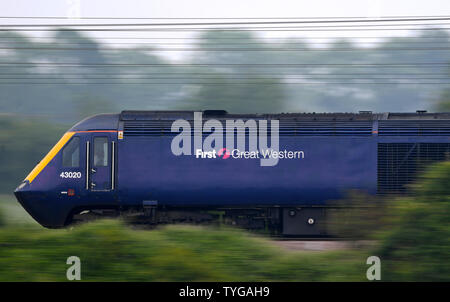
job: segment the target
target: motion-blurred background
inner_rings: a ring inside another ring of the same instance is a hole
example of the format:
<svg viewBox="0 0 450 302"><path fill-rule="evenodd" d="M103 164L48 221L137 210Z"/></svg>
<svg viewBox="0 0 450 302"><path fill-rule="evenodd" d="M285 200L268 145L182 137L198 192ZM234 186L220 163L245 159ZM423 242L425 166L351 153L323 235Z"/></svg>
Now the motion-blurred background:
<svg viewBox="0 0 450 302"><path fill-rule="evenodd" d="M13 206L12 191L66 130L78 121L92 114L134 109L143 110L191 110L222 109L237 113L314 112L357 112L364 109L379 112L450 111L450 3L446 1L244 1L213 2L209 1L94 1L46 1L35 2L17 1L0 3L0 192L4 201L0 209L6 209L7 221L28 219ZM200 280L228 279L230 275L218 275L206 271L199 275ZM289 261L273 270L288 273ZM284 279L276 274L261 279ZM185 251L180 247L180 254L172 259L183 258ZM50 273L42 279L53 279Z"/></svg>

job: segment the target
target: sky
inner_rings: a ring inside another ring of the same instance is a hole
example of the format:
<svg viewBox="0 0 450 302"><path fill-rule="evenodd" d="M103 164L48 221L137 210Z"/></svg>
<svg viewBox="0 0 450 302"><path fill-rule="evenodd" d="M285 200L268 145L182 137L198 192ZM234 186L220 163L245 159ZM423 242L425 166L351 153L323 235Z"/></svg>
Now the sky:
<svg viewBox="0 0 450 302"><path fill-rule="evenodd" d="M263 0L169 0L129 0L125 1L97 0L15 0L13 1L1 1L0 8L1 14L5 16L68 16L78 10L82 17L96 17L100 16L107 17L329 17L333 16L344 17L368 17L414 15L448 15L450 11L450 1L444 0L413 1L409 0L316 0L312 1L296 0L292 1L282 0L273 1ZM79 10L75 8L79 2Z"/></svg>

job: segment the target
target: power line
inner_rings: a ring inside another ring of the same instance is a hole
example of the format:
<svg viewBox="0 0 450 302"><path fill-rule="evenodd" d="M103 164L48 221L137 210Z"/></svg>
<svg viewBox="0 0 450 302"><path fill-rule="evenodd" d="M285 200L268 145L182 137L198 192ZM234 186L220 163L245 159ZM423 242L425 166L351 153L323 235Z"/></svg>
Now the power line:
<svg viewBox="0 0 450 302"><path fill-rule="evenodd" d="M218 28L148 28L139 28L135 29L125 28L100 28L89 29L79 28L59 28L43 29L7 28L8 29L0 28L0 32L75 32L73 31L80 32L192 32L203 31L230 32L235 31L258 32L262 31L267 32L294 32L315 31L319 32L324 31L390 31L394 30L397 31L415 31L438 30L449 30L449 27L419 28L363 28L360 26L353 28L335 28L327 29L311 27L299 29L294 27L289 27L285 29L263 29L255 27L251 28L232 28L228 29Z"/></svg>
<svg viewBox="0 0 450 302"><path fill-rule="evenodd" d="M208 82L204 83L200 82L191 82L187 83L177 82L142 82L136 83L114 82L82 82L78 83L70 82L53 82L49 83L35 82L0 82L0 85L125 85L194 85L265 85L356 85L372 85L376 84L387 85L440 85L444 84L446 85L450 85L450 82L404 82L400 83L396 82L327 82L259 82L241 82L237 83L225 82L220 82L214 83Z"/></svg>
<svg viewBox="0 0 450 302"><path fill-rule="evenodd" d="M49 47L0 47L0 50L35 50L58 51L135 51L224 51L248 51L252 52L267 51L300 51L304 52L315 51L329 52L338 51L441 51L450 50L450 47L421 47L417 48L391 47L369 48L356 47L350 48L219 48L215 47L205 48L142 48L144 47L136 48L114 48L96 47L92 48L74 47L63 47L59 48Z"/></svg>
<svg viewBox="0 0 450 302"><path fill-rule="evenodd" d="M212 26L235 25L266 25L289 24L313 24L336 23L367 23L390 22L412 22L423 21L421 22L430 21L450 21L450 16L444 17L418 18L411 18L369 19L368 18L362 19L347 19L323 20L293 21L262 21L240 22L204 22L172 23L106 23L84 24L75 23L69 24L6 24L0 26L7 27L66 27L64 26L73 27L115 27L124 26L128 27L137 26L149 26L147 27L156 26Z"/></svg>
<svg viewBox="0 0 450 302"><path fill-rule="evenodd" d="M366 75L396 76L403 75L412 75L416 76L431 75L441 75L437 72L429 73L366 73L308 73L296 74L274 73L241 73L240 71L239 75L256 75L261 76L265 75L274 76L302 76L306 75L311 76L332 76L349 75L353 76ZM53 75L57 76L76 75L88 76L97 75L117 75L117 73L85 73L42 73L44 72L36 73L31 72L29 73L0 73L0 76L21 76L40 75L44 76ZM125 73L121 72L120 74L121 76L128 75L172 75L176 76L181 75L188 75L192 76L203 75L220 75L217 73L210 72L208 73L200 73L196 72L186 73L182 72L170 73L157 72L153 73ZM221 74L225 76L231 74L229 73ZM447 73L444 73L445 76Z"/></svg>
<svg viewBox="0 0 450 302"><path fill-rule="evenodd" d="M302 79L309 80L307 79L326 80L377 80L381 79L386 80L407 80L411 79L428 80L439 80L450 79L450 76L440 77L425 77L421 78L415 77L307 77L303 76L286 78L278 77L234 77L197 77L193 78L185 77L138 77L133 78L117 77L65 77L62 79L69 80L121 80L125 81L130 80L239 80L243 79L248 80L277 80L282 79L286 80L295 79ZM19 77L6 77L0 79L1 80L61 80L61 77L29 77L25 78Z"/></svg>
<svg viewBox="0 0 450 302"><path fill-rule="evenodd" d="M293 40L328 39L391 39L395 38L402 39L438 39L443 37L423 36L408 36L404 37L392 36L372 36L374 37L366 36L361 37L349 36L343 36L323 37L309 37L267 37L261 38L262 44L266 40ZM96 39L129 40L200 40L249 40L249 37L219 37L221 38L209 37L205 38L199 37L94 37ZM87 40L93 38L91 37L51 37L51 39L74 40ZM0 37L0 39L17 39L20 37L11 36L9 37ZM33 37L33 39L44 39L48 40L50 38L42 37ZM446 38L445 41L449 41Z"/></svg>
<svg viewBox="0 0 450 302"><path fill-rule="evenodd" d="M94 19L103 20L221 20L219 19L228 20L259 20L266 19L270 20L287 19L299 19L301 20L316 19L371 19L366 16L351 16L345 17L335 16L303 17L293 16L295 17L102 17L96 16L92 17L78 17L48 16L0 16L0 19L57 19L66 20L70 19L81 20L96 20ZM433 16L419 15L407 16L380 16L375 19L385 19L394 18L398 19L405 18L441 18L450 17L450 16L446 15L437 15Z"/></svg>
<svg viewBox="0 0 450 302"><path fill-rule="evenodd" d="M345 42L316 42L312 43L300 42L272 42L268 43L263 41L259 42L254 42L232 43L227 42L217 43L204 43L200 42L192 43L170 42L100 42L96 41L79 43L75 42L41 42L19 41L20 42L12 41L0 41L0 44L37 44L40 46L49 45L53 46L76 45L134 45L138 46L143 45L171 45L188 46L195 45L193 46L204 45L210 46L225 45L237 45L244 46L253 45L268 46L275 45L279 46L290 45L303 45L307 44L322 45L347 45L353 43ZM367 44L374 45L383 45L387 44L392 45L418 45L423 44L427 45L438 44L449 44L450 40L446 40L442 42L430 41L418 41L410 42L406 41L390 42L381 41L377 42L366 42Z"/></svg>
<svg viewBox="0 0 450 302"><path fill-rule="evenodd" d="M36 65L61 66L105 67L143 67L147 66L152 67L209 67L213 66L222 67L269 67L273 68L294 67L315 67L319 66L326 67L353 67L357 66L362 67L370 67L374 66L379 67L385 66L386 67L430 66L450 66L450 63L446 62L420 62L398 63L228 63L197 63L199 64L191 63L176 63L172 64L164 63L85 63L53 62L37 62L33 63L29 62L0 62L0 65L15 65L19 66Z"/></svg>
<svg viewBox="0 0 450 302"><path fill-rule="evenodd" d="M207 43L201 42L201 38L199 41L194 43L170 42L100 42L96 41L84 42L47 42L13 41L0 41L0 43L17 44L33 44L35 43L41 45L101 45L162 45L160 44L169 45L238 45L269 45L273 44L278 45L300 45L309 44L305 41L293 42L272 42L268 43L263 41L253 42L242 42L238 43L234 42L223 42ZM364 43L377 44L435 44L450 43L450 39L446 39L441 41L403 41L387 42L383 41L369 42ZM314 42L311 44L326 45L330 44L333 45L345 44L350 44L351 42L346 41L344 42ZM87 38L82 40L88 40Z"/></svg>

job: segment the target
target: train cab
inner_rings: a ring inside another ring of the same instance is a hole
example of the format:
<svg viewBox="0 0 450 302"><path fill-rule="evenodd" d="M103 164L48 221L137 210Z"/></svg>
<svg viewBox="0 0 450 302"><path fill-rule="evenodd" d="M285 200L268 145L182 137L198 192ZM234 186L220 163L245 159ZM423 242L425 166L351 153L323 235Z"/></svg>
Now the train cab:
<svg viewBox="0 0 450 302"><path fill-rule="evenodd" d="M118 116L111 113L88 118L75 125L69 130L62 137L43 159L36 166L14 192L18 200L31 216L42 225L48 227L61 227L67 224L71 216L71 212L94 208L113 207L116 196L115 191L117 135L117 126Z"/></svg>

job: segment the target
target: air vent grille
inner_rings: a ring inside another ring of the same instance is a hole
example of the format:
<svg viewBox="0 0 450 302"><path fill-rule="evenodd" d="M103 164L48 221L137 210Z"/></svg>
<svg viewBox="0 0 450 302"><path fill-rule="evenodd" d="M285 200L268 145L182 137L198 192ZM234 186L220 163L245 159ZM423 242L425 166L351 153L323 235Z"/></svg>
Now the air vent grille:
<svg viewBox="0 0 450 302"><path fill-rule="evenodd" d="M380 120L379 123L379 136L450 136L450 120L413 120L409 121L403 120Z"/></svg>
<svg viewBox="0 0 450 302"><path fill-rule="evenodd" d="M450 143L378 143L378 194L400 194L407 191L407 185L413 182L419 174L428 166L433 163L450 159Z"/></svg>
<svg viewBox="0 0 450 302"><path fill-rule="evenodd" d="M331 121L327 122L321 121L307 121L281 120L279 124L279 132L280 136L368 136L372 135L372 121ZM138 121L124 121L124 136L171 136L176 135L180 132L171 132L172 120L142 120ZM194 132L193 122L189 121L191 125L191 131ZM270 122L268 122L268 132L270 135ZM225 126L225 120L222 120L222 125Z"/></svg>

